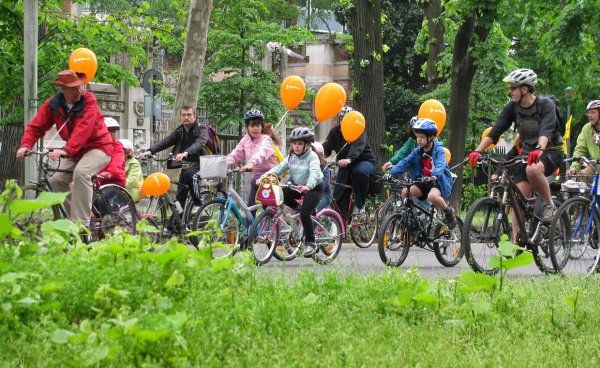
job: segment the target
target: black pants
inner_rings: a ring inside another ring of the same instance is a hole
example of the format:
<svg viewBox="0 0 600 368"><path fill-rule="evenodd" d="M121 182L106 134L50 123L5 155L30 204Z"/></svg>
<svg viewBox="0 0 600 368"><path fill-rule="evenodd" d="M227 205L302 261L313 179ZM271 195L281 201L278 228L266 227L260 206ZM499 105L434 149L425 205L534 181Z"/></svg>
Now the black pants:
<svg viewBox="0 0 600 368"><path fill-rule="evenodd" d="M350 185L354 188L355 194L355 207L359 209L363 208L368 193L369 183L369 178L374 169L374 164L369 161L363 161L353 164L349 167L339 169L336 179L337 183ZM334 188L333 196L341 210L344 218L348 218L348 208L351 195L351 190L337 185Z"/></svg>
<svg viewBox="0 0 600 368"><path fill-rule="evenodd" d="M297 209L298 205L296 200L303 197L303 202L300 208L300 217L304 230L305 242L315 242L314 227L311 216L314 212L322 196L323 192L322 184L320 184L305 194L302 194L294 190L287 188L283 188L284 196L284 203L289 207Z"/></svg>
<svg viewBox="0 0 600 368"><path fill-rule="evenodd" d="M185 185L178 185L176 196L176 200L180 203L182 207L184 206L187 198L188 192L193 186L193 177L199 170L199 163L194 163L193 165L184 170L182 168L180 175L179 182Z"/></svg>

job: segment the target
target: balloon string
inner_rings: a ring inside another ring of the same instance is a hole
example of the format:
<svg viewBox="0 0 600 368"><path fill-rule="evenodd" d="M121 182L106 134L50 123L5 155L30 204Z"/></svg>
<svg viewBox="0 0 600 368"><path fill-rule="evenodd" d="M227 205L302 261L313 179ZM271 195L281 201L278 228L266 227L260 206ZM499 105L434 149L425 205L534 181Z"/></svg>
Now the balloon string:
<svg viewBox="0 0 600 368"><path fill-rule="evenodd" d="M284 121L288 114L290 110L286 110L286 111L280 119L279 121L273 130L276 131L280 124Z"/></svg>
<svg viewBox="0 0 600 368"><path fill-rule="evenodd" d="M323 171L332 163L336 161L337 157L342 150L350 143L348 142L346 142L344 146L340 149L340 152L336 152L336 154L333 158L332 160L328 161L325 167L322 171Z"/></svg>

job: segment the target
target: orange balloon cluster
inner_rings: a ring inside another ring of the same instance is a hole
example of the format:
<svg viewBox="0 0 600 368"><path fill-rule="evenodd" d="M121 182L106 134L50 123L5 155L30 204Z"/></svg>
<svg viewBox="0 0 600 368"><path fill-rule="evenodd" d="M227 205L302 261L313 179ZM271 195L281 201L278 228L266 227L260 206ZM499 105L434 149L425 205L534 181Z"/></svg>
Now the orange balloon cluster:
<svg viewBox="0 0 600 368"><path fill-rule="evenodd" d="M336 116L346 103L346 93L343 87L336 83L327 83L320 88L315 99L315 114L317 121L322 122Z"/></svg>
<svg viewBox="0 0 600 368"><path fill-rule="evenodd" d="M305 96L306 91L306 87L304 82L299 76L293 75L285 78L280 87L280 93L282 101L288 110L292 110L296 108L303 100Z"/></svg>
<svg viewBox="0 0 600 368"><path fill-rule="evenodd" d="M352 111L345 115L342 120L341 125L341 131L344 138L347 142L351 143L357 140L361 136L365 129L365 118L360 112L356 111Z"/></svg>
<svg viewBox="0 0 600 368"><path fill-rule="evenodd" d="M69 69L70 69L76 72L85 74L85 79L84 81L86 85L93 80L97 71L98 64L96 56L92 51L86 48L80 48L73 51L70 56L69 61Z"/></svg>
<svg viewBox="0 0 600 368"><path fill-rule="evenodd" d="M444 107L442 103L435 99L431 99L422 103L419 109L418 114L418 118L427 118L432 120L435 122L438 129L438 136L440 135L445 125L446 119L446 112Z"/></svg>
<svg viewBox="0 0 600 368"><path fill-rule="evenodd" d="M165 174L160 172L156 172L149 175L144 181L141 188L141 194L145 196L150 196L154 197L156 196L160 196L168 192L171 183L169 177Z"/></svg>

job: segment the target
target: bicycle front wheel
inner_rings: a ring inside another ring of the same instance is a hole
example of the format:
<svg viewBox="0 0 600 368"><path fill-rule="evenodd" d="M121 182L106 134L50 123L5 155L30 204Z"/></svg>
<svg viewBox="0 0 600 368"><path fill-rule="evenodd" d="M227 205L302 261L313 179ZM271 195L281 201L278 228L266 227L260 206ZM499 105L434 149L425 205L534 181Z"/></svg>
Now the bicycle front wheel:
<svg viewBox="0 0 600 368"><path fill-rule="evenodd" d="M340 219L337 214L332 210L325 210L320 212L318 217L313 219L315 235L315 240L318 250L313 256L314 261L320 264L328 264L335 260L341 249L342 245L342 224Z"/></svg>
<svg viewBox="0 0 600 368"><path fill-rule="evenodd" d="M271 258L275 248L280 243L280 218L271 212L269 211L263 211L256 219L250 228L249 245L253 252L254 260L257 265L265 265Z"/></svg>
<svg viewBox="0 0 600 368"><path fill-rule="evenodd" d="M200 241L195 245L196 247L205 246L210 246L212 249L212 258L223 258L234 254L239 248L241 241L243 225L243 219L237 217L234 211L227 211L225 199L219 198L205 203L198 211L193 222L192 231L197 230L203 230L207 232L206 235L197 237L200 239L205 239L209 240L211 244L206 244Z"/></svg>
<svg viewBox="0 0 600 368"><path fill-rule="evenodd" d="M588 276L596 272L600 255L600 235L598 228L600 220L597 213L592 208L592 203L589 199L581 197L573 197L564 202L558 209L550 227L550 238L548 244L548 251L555 270L567 275L573 275Z"/></svg>
<svg viewBox="0 0 600 368"><path fill-rule="evenodd" d="M510 236L509 226L508 221L504 212L500 210L500 206L497 200L487 197L479 199L472 204L469 209L463 225L462 234L462 242L469 266L476 272L490 274L495 274L499 270L490 265L492 255L499 255L498 248L501 236L504 234Z"/></svg>
<svg viewBox="0 0 600 368"><path fill-rule="evenodd" d="M349 227L350 236L355 245L361 248L368 248L376 241L378 222L378 217L380 208L376 207L365 212L365 213L357 215L352 215L352 221Z"/></svg>
<svg viewBox="0 0 600 368"><path fill-rule="evenodd" d="M96 233L101 237L114 232L115 227L119 227L126 230L133 235L136 231L137 213L134 202L130 194L123 187L113 184L108 184L101 187L96 197L97 201L93 202L97 205L95 212L98 217L90 221L90 228L92 234Z"/></svg>
<svg viewBox="0 0 600 368"><path fill-rule="evenodd" d="M380 257L383 263L388 266L398 267L405 261L409 251L411 238L408 226L408 213L405 212L392 215L385 220L379 232L378 241L378 249Z"/></svg>

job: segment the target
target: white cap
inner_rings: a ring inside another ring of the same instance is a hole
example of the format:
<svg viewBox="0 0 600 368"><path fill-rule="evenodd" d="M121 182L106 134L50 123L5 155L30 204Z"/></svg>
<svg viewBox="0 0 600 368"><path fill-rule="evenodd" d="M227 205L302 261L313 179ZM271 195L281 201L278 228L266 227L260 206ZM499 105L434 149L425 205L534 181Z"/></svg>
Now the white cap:
<svg viewBox="0 0 600 368"><path fill-rule="evenodd" d="M126 139L119 139L119 141L122 145L125 151L126 150L131 150L133 153L134 151L134 146L132 142L130 140Z"/></svg>
<svg viewBox="0 0 600 368"><path fill-rule="evenodd" d="M104 117L104 121L107 128L115 128L115 127L120 129L120 125L119 124L114 118L110 117Z"/></svg>

